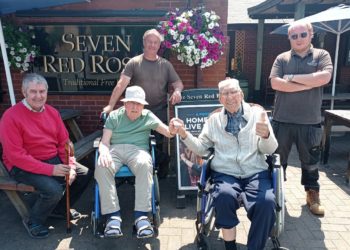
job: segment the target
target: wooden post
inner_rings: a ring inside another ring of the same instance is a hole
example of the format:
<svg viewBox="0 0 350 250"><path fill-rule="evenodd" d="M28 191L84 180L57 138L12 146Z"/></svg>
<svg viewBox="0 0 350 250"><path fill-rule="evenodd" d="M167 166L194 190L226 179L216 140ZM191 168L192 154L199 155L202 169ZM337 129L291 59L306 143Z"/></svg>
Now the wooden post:
<svg viewBox="0 0 350 250"><path fill-rule="evenodd" d="M70 191L69 178L70 174L69 172L66 176L66 215L67 227L66 229L67 233L71 233L70 214ZM65 144L66 158L66 162L65 164L69 165L69 158L72 156L74 156L74 152L73 145L71 141L67 141L66 146Z"/></svg>
<svg viewBox="0 0 350 250"><path fill-rule="evenodd" d="M198 88L202 87L203 81L203 74L202 70L199 65L197 65L195 66L196 70L195 68L196 72L195 71L196 75L195 73L196 76L195 83L195 87Z"/></svg>

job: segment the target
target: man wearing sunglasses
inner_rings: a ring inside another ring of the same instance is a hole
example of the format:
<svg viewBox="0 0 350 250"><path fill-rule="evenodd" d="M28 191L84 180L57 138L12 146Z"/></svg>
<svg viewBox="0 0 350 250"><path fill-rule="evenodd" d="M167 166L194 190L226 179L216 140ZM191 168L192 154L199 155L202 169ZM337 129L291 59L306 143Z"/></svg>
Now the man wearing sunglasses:
<svg viewBox="0 0 350 250"><path fill-rule="evenodd" d="M302 170L301 179L301 183L304 187L306 192L306 201L309 208L313 214L323 216L325 212L323 207L320 202L319 194L320 186L318 182L319 176L318 168L320 156L320 143L322 134L321 123L321 109L323 90L323 86L330 82L333 67L330 56L328 52L322 49L315 49L311 43L313 36L313 29L311 24L296 21L288 28L288 38L292 49L279 55L278 55L272 67L270 75L271 83L272 88L276 91L275 98L275 104L272 125L279 145L277 151L280 155L282 165L286 170L288 157L293 143L295 143L298 151Z"/></svg>

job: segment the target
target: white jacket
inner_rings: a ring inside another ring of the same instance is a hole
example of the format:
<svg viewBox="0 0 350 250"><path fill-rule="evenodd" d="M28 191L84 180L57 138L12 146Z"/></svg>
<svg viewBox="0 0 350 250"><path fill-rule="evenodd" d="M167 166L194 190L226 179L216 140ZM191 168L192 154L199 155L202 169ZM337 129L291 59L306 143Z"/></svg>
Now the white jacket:
<svg viewBox="0 0 350 250"><path fill-rule="evenodd" d="M264 139L256 135L255 124L260 118L261 113L263 109L259 105L251 106L248 103L242 102L243 110L243 118L248 122L240 131L237 137L224 130L227 124L227 116L223 107L221 111L211 115L206 122L201 133L197 138L188 133L186 139L183 140L187 147L197 154L202 156L208 154L208 148L214 147L215 151L215 157L213 158L211 167L214 171L242 178L247 178L257 173L268 169L268 165L265 161L265 154L273 154L277 148L278 144L269 121L267 121L270 132L269 138Z"/></svg>

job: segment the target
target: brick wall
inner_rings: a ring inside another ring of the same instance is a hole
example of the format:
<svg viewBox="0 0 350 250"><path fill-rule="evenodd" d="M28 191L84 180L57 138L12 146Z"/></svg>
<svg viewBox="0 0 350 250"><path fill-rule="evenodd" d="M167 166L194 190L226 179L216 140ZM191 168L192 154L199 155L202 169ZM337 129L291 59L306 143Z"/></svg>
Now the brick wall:
<svg viewBox="0 0 350 250"><path fill-rule="evenodd" d="M48 103L59 109L62 108L72 108L84 111L78 122L78 123L84 133L89 133L97 129L98 125L98 117L103 107L107 105L109 100L109 96L103 95L49 95L48 99ZM88 10L125 10L136 9L163 10L168 11L176 8L185 9L187 5L187 1L177 0L150 0L146 1L142 0L118 1L112 0L100 0L88 3L68 5L70 7L56 7L50 9L61 10L77 10L81 11ZM200 71L200 76L203 81L198 84L196 83L197 75L197 71L195 67L189 67L178 61L174 55L170 55L170 59L183 82L186 89L198 87L217 87L217 82L225 78L226 66L226 55L223 55L217 64L209 68ZM91 22L98 23L121 22L140 22L145 21L158 23L161 18L135 18L117 17L95 18L71 18L67 17L63 18L36 18L22 17L14 20L20 23L34 23L38 22L43 23L87 23ZM204 3L208 10L214 10L221 18L221 27L225 35L227 34L227 0L218 0L214 1L208 0L202 1L189 1L193 7L198 6L199 3ZM19 72L12 71L13 83L17 102L22 99L20 88L22 76ZM11 105L8 94L3 95L3 101L0 105L0 115ZM6 78L3 67L1 67L1 84L3 91L8 92L6 82Z"/></svg>

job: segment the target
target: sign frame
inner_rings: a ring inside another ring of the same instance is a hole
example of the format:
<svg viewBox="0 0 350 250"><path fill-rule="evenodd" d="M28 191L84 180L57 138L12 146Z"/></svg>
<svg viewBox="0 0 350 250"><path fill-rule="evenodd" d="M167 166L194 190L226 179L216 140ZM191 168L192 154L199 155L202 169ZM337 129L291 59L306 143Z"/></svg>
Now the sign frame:
<svg viewBox="0 0 350 250"><path fill-rule="evenodd" d="M199 179L200 173L192 168L192 169L187 165L188 172L186 172L186 163L184 162L200 165L201 163L201 157L199 157L189 150L181 140L178 134L176 137L176 156L177 176L178 190L188 191L189 190L197 190L197 182ZM211 112L220 107L222 107L222 105L218 103L211 103L209 104L201 104L179 105L175 106L175 117L179 118L184 121L185 125L187 131L191 132L191 134L197 137L200 133L205 122ZM181 154L186 157L186 161L181 159Z"/></svg>

